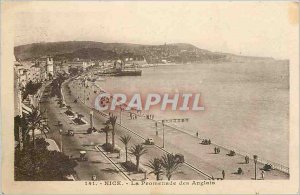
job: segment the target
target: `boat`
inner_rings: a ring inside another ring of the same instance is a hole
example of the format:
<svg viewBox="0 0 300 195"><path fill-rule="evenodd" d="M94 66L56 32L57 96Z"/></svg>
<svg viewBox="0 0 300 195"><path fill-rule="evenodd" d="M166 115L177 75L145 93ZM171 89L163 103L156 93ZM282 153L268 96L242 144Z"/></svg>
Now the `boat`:
<svg viewBox="0 0 300 195"><path fill-rule="evenodd" d="M97 75L100 76L141 76L142 72L142 70L141 69L133 68L126 68L122 66L120 67L115 67L108 69L103 70L102 72L98 72Z"/></svg>
<svg viewBox="0 0 300 195"><path fill-rule="evenodd" d="M142 72L142 70L136 69L121 69L123 70L119 70L114 73L116 77L117 76L141 76Z"/></svg>

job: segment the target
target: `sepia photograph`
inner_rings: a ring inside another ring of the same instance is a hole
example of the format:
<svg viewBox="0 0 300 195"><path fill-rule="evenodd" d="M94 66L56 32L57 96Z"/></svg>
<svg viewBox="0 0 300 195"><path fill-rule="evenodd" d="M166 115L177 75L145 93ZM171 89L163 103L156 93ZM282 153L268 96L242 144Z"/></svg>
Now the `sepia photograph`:
<svg viewBox="0 0 300 195"><path fill-rule="evenodd" d="M95 193L99 194L112 193L143 193L150 194L177 193L199 194L208 193L257 194L265 192L280 193L297 193L299 186L299 5L295 2L253 2L141 1L49 2L45 1L7 2L1 4L1 43L2 59L1 63L2 147L2 181L6 194L38 193L42 194L71 193ZM42 186L52 185L46 191ZM55 185L62 189L54 192ZM222 191L224 184L229 188Z"/></svg>

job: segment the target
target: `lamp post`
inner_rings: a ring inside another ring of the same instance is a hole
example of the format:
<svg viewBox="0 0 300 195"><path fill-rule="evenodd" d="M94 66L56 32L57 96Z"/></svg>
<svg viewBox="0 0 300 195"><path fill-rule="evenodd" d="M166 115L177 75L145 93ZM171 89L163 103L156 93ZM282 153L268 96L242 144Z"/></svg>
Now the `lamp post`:
<svg viewBox="0 0 300 195"><path fill-rule="evenodd" d="M120 125L122 122L122 107L120 105Z"/></svg>
<svg viewBox="0 0 300 195"><path fill-rule="evenodd" d="M85 93L85 88L86 86L84 84L84 95L83 96L84 104L86 104Z"/></svg>
<svg viewBox="0 0 300 195"><path fill-rule="evenodd" d="M94 125L93 112L91 109L90 114L90 127L93 131Z"/></svg>
<svg viewBox="0 0 300 195"><path fill-rule="evenodd" d="M62 136L63 130L61 129L59 129L60 137L60 151L63 152L63 145Z"/></svg>
<svg viewBox="0 0 300 195"><path fill-rule="evenodd" d="M164 141L165 143L164 134L164 121L162 122L163 130L163 144L162 148L164 148Z"/></svg>
<svg viewBox="0 0 300 195"><path fill-rule="evenodd" d="M254 162L255 166L255 180L257 179L257 175L256 177L257 173L256 167L258 159L257 155L253 155Z"/></svg>

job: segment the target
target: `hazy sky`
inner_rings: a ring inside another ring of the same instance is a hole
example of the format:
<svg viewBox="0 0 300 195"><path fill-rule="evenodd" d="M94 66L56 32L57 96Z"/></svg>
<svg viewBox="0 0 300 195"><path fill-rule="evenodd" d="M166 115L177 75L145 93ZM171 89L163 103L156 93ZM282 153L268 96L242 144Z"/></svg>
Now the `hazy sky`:
<svg viewBox="0 0 300 195"><path fill-rule="evenodd" d="M20 9L16 15L15 26L15 45L37 42L70 41L74 40L79 41L122 42L146 44L158 44L182 42L194 44L200 48L216 51L246 55L263 56L271 56L277 58L288 58L288 47L289 33L296 30L297 25L292 25L290 14L291 6L286 3L253 3L245 2L239 3L235 2L231 3L219 2L215 3L199 2L192 2L188 3L184 2L107 2L91 2L87 3L77 2L68 3L54 2L50 5L45 5L45 3L37 3L31 5L25 9Z"/></svg>

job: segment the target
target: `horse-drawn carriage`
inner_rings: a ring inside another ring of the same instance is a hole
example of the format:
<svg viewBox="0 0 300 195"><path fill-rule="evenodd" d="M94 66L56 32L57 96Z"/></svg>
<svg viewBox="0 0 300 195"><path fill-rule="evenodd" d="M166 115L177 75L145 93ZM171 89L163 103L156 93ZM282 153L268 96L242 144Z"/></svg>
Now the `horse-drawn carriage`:
<svg viewBox="0 0 300 195"><path fill-rule="evenodd" d="M80 155L79 160L82 161L87 161L88 159L86 156L86 151L80 151Z"/></svg>

